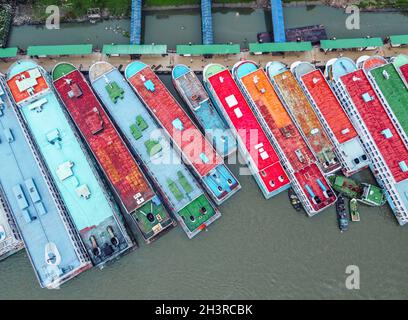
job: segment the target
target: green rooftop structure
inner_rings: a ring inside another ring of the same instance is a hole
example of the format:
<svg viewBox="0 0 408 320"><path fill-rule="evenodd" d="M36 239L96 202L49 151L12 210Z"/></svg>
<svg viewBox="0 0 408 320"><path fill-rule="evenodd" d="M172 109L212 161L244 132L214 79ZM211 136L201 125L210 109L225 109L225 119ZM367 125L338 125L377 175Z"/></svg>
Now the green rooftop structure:
<svg viewBox="0 0 408 320"><path fill-rule="evenodd" d="M0 48L0 58L15 58L17 56L18 48L16 47L11 47L9 48Z"/></svg>
<svg viewBox="0 0 408 320"><path fill-rule="evenodd" d="M236 54L240 53L240 46L237 44L213 44L211 45L177 45L176 50L177 54L182 55L189 55L187 56L196 55L217 55Z"/></svg>
<svg viewBox="0 0 408 320"><path fill-rule="evenodd" d="M249 43L249 51L254 54L268 53L277 52L299 52L310 51L312 50L312 46L311 42L284 42L280 43L274 42L269 43Z"/></svg>
<svg viewBox="0 0 408 320"><path fill-rule="evenodd" d="M92 54L93 46L90 44L82 44L80 45L60 45L38 46L29 46L27 50L27 55L32 57L33 56L43 57L50 56L73 55L85 55Z"/></svg>
<svg viewBox="0 0 408 320"><path fill-rule="evenodd" d="M395 47L403 45L408 45L408 34L406 35L394 35L390 36L390 40L391 46Z"/></svg>
<svg viewBox="0 0 408 320"><path fill-rule="evenodd" d="M189 230L193 231L203 224L203 221L207 221L207 216L212 216L216 213L214 209L209 203L205 196L206 195L202 195L197 198L188 206L182 209L179 213L186 225Z"/></svg>
<svg viewBox="0 0 408 320"><path fill-rule="evenodd" d="M374 48L378 47L383 46L383 42L381 38L378 37L374 38L355 38L347 39L325 40L321 40L320 43L322 50L345 49L351 49L370 48Z"/></svg>
<svg viewBox="0 0 408 320"><path fill-rule="evenodd" d="M107 91L112 102L117 103L118 98L119 99L123 99L124 97L124 90L115 82L110 82L112 83L108 83L105 87Z"/></svg>
<svg viewBox="0 0 408 320"><path fill-rule="evenodd" d="M370 73L381 92L387 103L392 110L406 136L408 136L408 92L407 88L405 84L394 65L391 63L376 68L371 70Z"/></svg>
<svg viewBox="0 0 408 320"><path fill-rule="evenodd" d="M102 51L103 54L112 56L129 55L162 55L167 54L167 45L154 45L156 44L148 45L119 45L113 44L111 45L104 45Z"/></svg>

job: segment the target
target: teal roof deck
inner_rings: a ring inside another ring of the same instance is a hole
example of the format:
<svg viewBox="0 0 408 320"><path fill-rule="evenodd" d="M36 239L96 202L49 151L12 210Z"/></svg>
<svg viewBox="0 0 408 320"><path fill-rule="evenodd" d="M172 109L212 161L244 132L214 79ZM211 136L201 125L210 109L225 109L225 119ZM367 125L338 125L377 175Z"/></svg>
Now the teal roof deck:
<svg viewBox="0 0 408 320"><path fill-rule="evenodd" d="M196 121L204 132L207 138L221 156L225 157L235 152L237 149L236 139L228 129L228 126L225 121L218 112L211 101L209 96L201 82L195 74L187 66L178 64L174 67L172 71L173 84L189 108Z"/></svg>
<svg viewBox="0 0 408 320"><path fill-rule="evenodd" d="M116 207L111 202L107 193L103 188L89 157L73 130L55 94L50 89L46 89L33 95L29 101L25 100L18 106L40 151L64 202L72 218L95 265L99 265L118 256L129 248L132 244L126 232L116 216ZM9 72L9 79L14 75L37 68L43 76L46 72L33 62L24 60L13 65ZM119 242L117 246L111 246L112 236L108 229L109 227ZM98 255L95 249L95 244L90 239L94 238L102 252ZM48 87L51 84L47 79Z"/></svg>
<svg viewBox="0 0 408 320"><path fill-rule="evenodd" d="M44 167L40 168L37 151L34 152L28 143L29 139L23 131L9 100L0 83L0 99L3 103L0 109L0 159L1 163L0 178L1 191L7 201L24 242L27 253L41 287L52 287L60 285L65 281L73 277L92 266L89 260L85 255L82 244L75 230L66 221L69 217L63 207L57 205L57 197L53 195L54 189L50 183L50 178L44 174ZM45 259L47 248L54 247L60 256L60 262L54 261L54 265Z"/></svg>
<svg viewBox="0 0 408 320"><path fill-rule="evenodd" d="M83 44L79 45L59 45L37 46L29 46L27 49L27 55L32 57L33 56L49 56L72 55L85 55L92 54L93 46L90 44Z"/></svg>
<svg viewBox="0 0 408 320"><path fill-rule="evenodd" d="M8 48L0 48L0 58L14 58L16 57L18 52L18 48L16 47L12 47Z"/></svg>
<svg viewBox="0 0 408 320"><path fill-rule="evenodd" d="M167 54L167 45L118 45L112 44L114 45L104 45L102 51L103 54L108 55L160 55Z"/></svg>
<svg viewBox="0 0 408 320"><path fill-rule="evenodd" d="M357 48L378 47L383 46L383 42L381 38L377 37L378 38L355 38L347 39L325 40L321 40L320 42L321 48L325 50L338 49L352 49Z"/></svg>
<svg viewBox="0 0 408 320"><path fill-rule="evenodd" d="M408 35L393 35L391 36L390 37L390 41L391 45L395 46L402 45L407 45L408 43Z"/></svg>
<svg viewBox="0 0 408 320"><path fill-rule="evenodd" d="M252 53L261 53L282 52L299 52L310 51L312 50L312 46L311 42L274 42L270 43L249 43L249 51Z"/></svg>
<svg viewBox="0 0 408 320"><path fill-rule="evenodd" d="M394 65L390 63L391 64L384 65L371 70L370 72L374 79L377 85L384 97L388 104L391 108L399 123L404 131L406 136L408 136L408 90L404 82L400 76Z"/></svg>
<svg viewBox="0 0 408 320"><path fill-rule="evenodd" d="M148 169L149 173L158 183L161 190L165 195L169 206L190 238L199 232L198 227L204 223L208 224L220 216L207 199L203 191L187 168L182 162L176 151L171 147L169 139L133 91L119 71L106 62L99 62L90 67L90 77L92 86L104 104L110 115L130 144L132 151L138 155ZM116 83L123 91L123 97L113 101L106 89L107 83ZM197 209L200 204L206 206L207 214L202 216ZM189 218L194 215L194 222Z"/></svg>
<svg viewBox="0 0 408 320"><path fill-rule="evenodd" d="M209 54L217 55L236 54L240 53L240 46L237 44L214 44L210 45L177 45L176 50L177 54L182 55L211 55Z"/></svg>

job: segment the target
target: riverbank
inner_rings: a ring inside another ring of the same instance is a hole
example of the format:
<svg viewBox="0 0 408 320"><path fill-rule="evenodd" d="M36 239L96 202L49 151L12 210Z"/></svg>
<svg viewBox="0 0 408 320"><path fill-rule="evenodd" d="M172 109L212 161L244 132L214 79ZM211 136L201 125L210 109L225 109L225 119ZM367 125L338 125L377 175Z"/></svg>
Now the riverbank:
<svg viewBox="0 0 408 320"><path fill-rule="evenodd" d="M283 5L288 7L299 6L313 6L322 5L342 9L346 8L347 5L354 4L358 5L362 11L369 12L393 12L408 11L408 0L313 0L305 0L301 1L293 0L283 0ZM45 11L47 0L39 0L35 3L30 5L26 4L20 4L15 9L13 20L14 26L43 24L48 16ZM85 1L72 0L71 4L64 3L60 7L60 22L65 23L75 23L88 22L90 19L87 14L87 10L92 7L91 2ZM189 10L196 10L200 8L200 0L146 0L142 10L147 11ZM101 19L105 20L130 19L130 0L107 1L106 6L100 10ZM270 4L269 0L214 0L213 4L213 8L224 8L270 9Z"/></svg>

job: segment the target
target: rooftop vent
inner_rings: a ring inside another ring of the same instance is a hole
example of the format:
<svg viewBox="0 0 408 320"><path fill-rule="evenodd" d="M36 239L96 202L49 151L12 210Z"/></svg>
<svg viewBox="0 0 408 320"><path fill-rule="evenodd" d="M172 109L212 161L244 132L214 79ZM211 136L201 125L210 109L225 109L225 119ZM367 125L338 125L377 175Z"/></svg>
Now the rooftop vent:
<svg viewBox="0 0 408 320"><path fill-rule="evenodd" d="M386 128L388 129L385 129L381 132L384 136L386 139L390 139L393 135L390 129Z"/></svg>
<svg viewBox="0 0 408 320"><path fill-rule="evenodd" d="M408 167L405 161L400 161L399 164L399 166L402 172L406 172L408 171Z"/></svg>
<svg viewBox="0 0 408 320"><path fill-rule="evenodd" d="M365 103L366 101L366 103L371 101L374 100L372 96L371 97L369 93L364 93L363 95L362 93L362 97L364 101Z"/></svg>
<svg viewBox="0 0 408 320"><path fill-rule="evenodd" d="M227 97L226 96L225 100L230 108L235 106L239 103L238 102L235 96L233 95L231 95Z"/></svg>
<svg viewBox="0 0 408 320"><path fill-rule="evenodd" d="M389 73L385 70L383 70L382 74L385 79L388 80L390 77Z"/></svg>

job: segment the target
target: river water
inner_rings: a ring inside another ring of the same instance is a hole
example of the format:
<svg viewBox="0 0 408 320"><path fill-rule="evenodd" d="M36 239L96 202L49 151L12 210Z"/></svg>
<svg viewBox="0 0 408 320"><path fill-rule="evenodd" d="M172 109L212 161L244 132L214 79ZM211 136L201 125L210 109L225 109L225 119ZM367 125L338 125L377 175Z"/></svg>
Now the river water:
<svg viewBox="0 0 408 320"><path fill-rule="evenodd" d="M325 25L329 37L335 36L339 38L366 36L388 36L394 34L406 33L408 29L408 16L400 13L361 13L360 20L360 30L346 30L345 21L348 15L341 10L323 6L310 6L308 7L288 7L284 9L285 27L297 27L320 23ZM115 21L106 21L93 25L88 23L61 24L60 30L48 30L43 26L28 26L14 27L10 35L9 46L18 46L25 48L30 45L91 43L100 48L103 44L118 43L128 43L129 39L122 35L122 31L128 31L130 27L130 20L119 20ZM143 28L143 38L145 43L168 44L169 48L175 48L176 44L187 43L201 43L201 21L199 10L174 10L172 11L147 11L144 17ZM225 43L230 42L239 43L245 48L249 42L256 42L256 36L258 32L271 31L271 17L270 12L262 10L240 9L213 9L214 36L217 43Z"/></svg>
<svg viewBox="0 0 408 320"><path fill-rule="evenodd" d="M408 250L404 247L408 242L408 233L406 229L398 226L388 206L377 208L360 206L361 222L350 224L350 230L343 234L339 232L334 207L311 218L292 210L286 191L269 200L265 200L251 176L239 176L243 189L219 208L224 215L205 232L189 241L179 226L154 243L145 245L102 270L96 269L90 270L64 285L61 290L48 290L39 288L25 252L18 253L0 264L0 299L12 298L17 299L89 299L93 298L130 299L279 299L283 298L298 299L313 298L317 299L338 298L352 299L371 298L408 298L408 276L406 269L408 262ZM216 13L215 26L223 16L226 31L216 27L216 41L230 33L232 42L239 41L239 32L247 32L248 41L255 41L255 33L265 29L269 19L250 18L245 28L231 22L236 15L232 13ZM334 13L332 8L315 9L305 12L305 8L286 8L284 17L294 25L302 16L302 24L325 23L331 35L342 36L342 28L337 29L332 18L325 16ZM145 24L155 30L146 40L160 42L165 38L163 30L169 33L167 44L180 36L167 27L161 30L153 21L178 21L188 29L195 24L197 28L186 41L199 41L199 24L195 21L196 15L177 16L160 19L147 15ZM375 35L406 32L407 17L396 14L375 15L372 21L384 24L390 23L389 29L367 25L364 33L370 31ZM48 43L78 42L86 37L101 34L104 24L88 27L86 36L82 25L72 26L59 30L66 33L63 37L50 36ZM35 41L45 44L43 32L32 27L20 27L13 30L11 44L24 46ZM345 284L345 270L348 265L359 266L361 279L360 290L347 290ZM373 182L373 177L366 171L354 177L359 180ZM172 92L176 95L169 76L161 77ZM116 35L108 33L112 42L127 42ZM239 166L230 164L231 170L238 176ZM34 32L31 36L27 36L27 29ZM101 36L98 41L107 41ZM243 20L244 15L240 14L239 19Z"/></svg>

